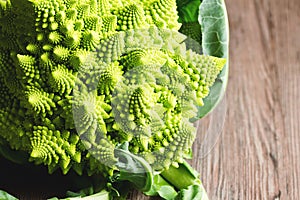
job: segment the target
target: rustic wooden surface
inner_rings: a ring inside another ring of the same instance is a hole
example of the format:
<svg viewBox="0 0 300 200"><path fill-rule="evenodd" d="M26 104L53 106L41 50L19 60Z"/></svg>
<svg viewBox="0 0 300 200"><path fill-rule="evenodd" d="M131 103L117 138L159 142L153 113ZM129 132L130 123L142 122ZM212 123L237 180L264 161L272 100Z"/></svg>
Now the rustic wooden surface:
<svg viewBox="0 0 300 200"><path fill-rule="evenodd" d="M289 200L300 199L300 115L300 37L300 0L226 0L230 22L231 38L230 58L231 68L227 96L228 111L223 133L216 147L205 159L194 161L194 165L201 172L203 183L211 199L242 199L252 200L256 199Z"/></svg>
<svg viewBox="0 0 300 200"><path fill-rule="evenodd" d="M221 135L215 139L216 145L204 158L200 148L203 143L200 138L194 145L195 152L192 164L201 174L201 178L211 200L217 199L252 200L270 199L275 200L281 199L293 200L300 199L300 107L300 13L300 0L226 0L230 24L231 37L230 48L230 75L226 98L227 110L225 123ZM37 193L38 189L27 192L22 192L31 198L26 199L44 199ZM129 199L140 200L153 199L144 196L137 192L131 195ZM214 144L214 138L211 139L210 145Z"/></svg>

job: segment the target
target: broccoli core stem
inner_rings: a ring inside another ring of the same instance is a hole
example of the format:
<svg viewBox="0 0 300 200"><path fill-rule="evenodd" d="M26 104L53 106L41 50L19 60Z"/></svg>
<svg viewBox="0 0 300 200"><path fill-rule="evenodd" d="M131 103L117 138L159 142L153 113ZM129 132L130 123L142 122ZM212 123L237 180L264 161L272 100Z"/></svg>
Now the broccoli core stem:
<svg viewBox="0 0 300 200"><path fill-rule="evenodd" d="M185 162L181 164L180 163L178 168L172 166L167 170L163 171L161 174L162 177L166 180L172 185L179 190L184 189L192 185L199 185L202 183L201 182L196 171L192 169L190 165L186 162Z"/></svg>

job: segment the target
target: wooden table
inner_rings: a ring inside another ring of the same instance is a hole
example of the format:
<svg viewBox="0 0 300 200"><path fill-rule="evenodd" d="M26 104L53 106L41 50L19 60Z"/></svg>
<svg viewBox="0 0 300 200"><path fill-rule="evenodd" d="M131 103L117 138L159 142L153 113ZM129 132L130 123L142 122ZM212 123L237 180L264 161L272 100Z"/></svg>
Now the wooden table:
<svg viewBox="0 0 300 200"><path fill-rule="evenodd" d="M193 161L193 165L200 171L202 179L209 196L212 200L219 199L239 199L256 200L269 199L276 200L281 199L293 200L300 199L300 59L300 0L226 0L229 17L231 34L230 51L231 56L230 61L231 68L226 99L228 110L224 130L218 143L211 153L205 159Z"/></svg>
<svg viewBox="0 0 300 200"><path fill-rule="evenodd" d="M230 72L229 83L226 96L227 112L223 130L214 147L206 157L200 159L200 139L194 144L195 158L191 164L201 173L203 183L211 200L238 199L256 200L269 199L275 200L282 199L289 199L293 200L300 199L300 100L300 0L226 0L230 24L231 35L230 50ZM46 197L36 193L39 189L28 192L20 191L21 196L26 194L27 199L42 199ZM136 192L131 195L129 199L140 200L151 199Z"/></svg>

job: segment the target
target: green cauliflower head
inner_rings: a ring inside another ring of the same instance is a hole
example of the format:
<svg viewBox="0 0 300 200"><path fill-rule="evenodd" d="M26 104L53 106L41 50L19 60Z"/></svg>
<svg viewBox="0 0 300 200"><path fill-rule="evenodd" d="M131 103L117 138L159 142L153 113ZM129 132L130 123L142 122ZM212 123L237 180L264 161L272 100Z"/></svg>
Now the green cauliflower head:
<svg viewBox="0 0 300 200"><path fill-rule="evenodd" d="M12 149L28 152L30 162L47 165L50 173L59 168L66 174L71 168L80 174L87 172L91 174L105 171L111 173L119 159L115 150L126 143L129 151L144 158L155 170L160 171L180 162L190 149L195 138L196 131L189 119L195 116L197 112L196 106L203 106L203 101L225 63L224 59L201 55L187 49L184 42L186 38L177 32L181 26L177 21L176 0L129 1L99 0L17 0L4 1L0 0L0 136Z"/></svg>

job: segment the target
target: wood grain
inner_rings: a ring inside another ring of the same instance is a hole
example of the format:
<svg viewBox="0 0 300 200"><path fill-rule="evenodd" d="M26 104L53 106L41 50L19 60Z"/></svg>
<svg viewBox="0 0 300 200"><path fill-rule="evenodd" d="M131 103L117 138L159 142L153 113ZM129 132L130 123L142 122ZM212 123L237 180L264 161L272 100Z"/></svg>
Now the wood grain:
<svg viewBox="0 0 300 200"><path fill-rule="evenodd" d="M299 37L300 31L300 0L226 0L230 24L231 37L230 48L230 75L226 98L227 110L225 123L220 137L215 133L217 138L212 138L211 145L217 142L212 151L205 149L209 153L203 159L202 136L194 143L194 154L195 158L191 163L201 174L203 183L211 200L223 199L234 200L270 200L293 200L300 199L300 107L300 41ZM128 199L140 200L155 199L143 196L140 192L133 192ZM30 199L42 199L42 197L31 191L35 197ZM224 113L220 112L217 117L221 119Z"/></svg>
<svg viewBox="0 0 300 200"><path fill-rule="evenodd" d="M227 104L228 108L227 117L222 137L215 149L204 159L192 163L201 172L203 182L211 199L300 199L299 187L300 151L299 128L300 116L299 112L300 78L300 42L299 38L300 28L300 18L299 14L300 2L295 0L284 1L264 0L226 0L230 20L231 40L230 46L231 64L230 78L227 93Z"/></svg>

